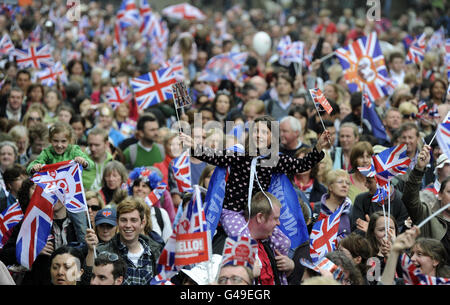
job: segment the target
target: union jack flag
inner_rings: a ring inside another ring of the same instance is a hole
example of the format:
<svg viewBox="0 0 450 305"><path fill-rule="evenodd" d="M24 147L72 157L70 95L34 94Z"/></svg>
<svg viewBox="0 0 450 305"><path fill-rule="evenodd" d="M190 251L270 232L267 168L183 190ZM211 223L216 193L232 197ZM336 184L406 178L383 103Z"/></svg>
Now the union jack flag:
<svg viewBox="0 0 450 305"><path fill-rule="evenodd" d="M418 104L418 114L423 114L426 110L428 108L427 104L425 100L420 100Z"/></svg>
<svg viewBox="0 0 450 305"><path fill-rule="evenodd" d="M150 6L147 0L140 0L139 11L140 19L141 21L139 31L142 35L143 32L145 34L150 32L151 20L153 16L151 7Z"/></svg>
<svg viewBox="0 0 450 305"><path fill-rule="evenodd" d="M11 235L13 227L19 223L23 218L23 214L22 210L18 201L3 211L0 215L0 250L4 246Z"/></svg>
<svg viewBox="0 0 450 305"><path fill-rule="evenodd" d="M206 17L206 15L196 7L195 7L190 4L186 3L182 3L180 4L172 5L167 7L162 10L162 13L167 16L170 17L177 19L198 20L204 20Z"/></svg>
<svg viewBox="0 0 450 305"><path fill-rule="evenodd" d="M221 266L230 265L237 265L246 266L252 269L254 265L258 251L258 244L255 240L250 237L242 236L231 236L226 238L226 241L223 252Z"/></svg>
<svg viewBox="0 0 450 305"><path fill-rule="evenodd" d="M121 5L117 13L116 17L119 22L121 29L124 29L131 26L139 26L140 15L139 12L138 8L137 8L134 0L123 0Z"/></svg>
<svg viewBox="0 0 450 305"><path fill-rule="evenodd" d="M427 44L427 50L434 49L439 49L444 46L445 42L445 32L443 27L441 26L438 30L434 32L432 36L430 38Z"/></svg>
<svg viewBox="0 0 450 305"><path fill-rule="evenodd" d="M445 278L435 277L424 275L416 265L414 265L408 255L404 253L401 257L401 265L403 273L404 279L406 285L450 285L450 278Z"/></svg>
<svg viewBox="0 0 450 305"><path fill-rule="evenodd" d="M150 285L175 285L170 281L165 278L160 274L159 274L153 278L150 283Z"/></svg>
<svg viewBox="0 0 450 305"><path fill-rule="evenodd" d="M58 190L56 189L52 189L48 192L44 191L41 184L37 184L24 217L23 222L18 235L16 245L16 258L19 263L26 268L30 269L37 256L42 250L46 244L51 230L53 219L53 207L59 199L55 194Z"/></svg>
<svg viewBox="0 0 450 305"><path fill-rule="evenodd" d="M83 212L87 210L86 202L84 194L84 190L82 182L82 167L77 163L73 161L65 161L47 165L42 167L41 171L34 174L31 180L43 188L45 193L54 190L55 188L59 190L56 194L65 205L68 211L75 213Z"/></svg>
<svg viewBox="0 0 450 305"><path fill-rule="evenodd" d="M436 133L436 139L438 142L439 146L441 149L447 156L450 160L450 111L449 111L446 116L446 117L443 122L439 124Z"/></svg>
<svg viewBox="0 0 450 305"><path fill-rule="evenodd" d="M382 122L375 109L375 103L371 101L366 89L363 91L362 117L366 125L373 134L375 138L380 139L387 141L390 140L387 134L383 123ZM367 87L364 85L364 89Z"/></svg>
<svg viewBox="0 0 450 305"><path fill-rule="evenodd" d="M291 42L290 36L284 36L280 41L278 45L277 50L279 57L279 62L281 65L288 66L293 62L298 63L302 63L303 59L304 47L304 43L300 41Z"/></svg>
<svg viewBox="0 0 450 305"><path fill-rule="evenodd" d="M322 258L318 260L316 264L313 263L303 258L300 259L300 263L304 266L310 269L320 273L321 270L325 270L330 272L333 274L333 278L338 281L341 281L344 277L344 273L341 268L340 268L326 257L322 257Z"/></svg>
<svg viewBox="0 0 450 305"><path fill-rule="evenodd" d="M402 144L389 148L372 157L375 169L377 173L377 179L381 187L384 185L395 176L405 174L411 161L406 152L407 148L406 144Z"/></svg>
<svg viewBox="0 0 450 305"><path fill-rule="evenodd" d="M137 78L133 78L129 81L133 87L135 95L136 100L138 104L139 109L145 109L150 106L163 102L165 100L173 98L172 88L172 84L176 83L176 79L172 74L172 70L168 68L162 68L143 75Z"/></svg>
<svg viewBox="0 0 450 305"><path fill-rule="evenodd" d="M425 52L426 42L426 34L424 33L422 34L416 38L410 46L408 51L405 63L408 64L414 63L419 64L423 61Z"/></svg>
<svg viewBox="0 0 450 305"><path fill-rule="evenodd" d="M181 55L177 55L177 56L171 58L167 61L163 62L162 67L163 68L170 68L173 75L177 81L181 81L185 80L183 59L182 59Z"/></svg>
<svg viewBox="0 0 450 305"><path fill-rule="evenodd" d="M371 200L371 202L380 203L380 201L383 205L385 201L388 197L388 194L387 185L379 186L377 184L377 188L376 191Z"/></svg>
<svg viewBox="0 0 450 305"><path fill-rule="evenodd" d="M19 49L15 49L14 53L13 53L16 57L16 61L18 65L21 69L29 68L29 67L37 69L49 67L54 65L54 61L51 55L50 47L49 45L45 45L40 47L35 47L31 46L26 50Z"/></svg>
<svg viewBox="0 0 450 305"><path fill-rule="evenodd" d="M204 71L202 73L199 78L199 80L215 82L224 79L235 81L242 67L245 63L248 56L248 52L230 52L217 55L208 60L207 64Z"/></svg>
<svg viewBox="0 0 450 305"><path fill-rule="evenodd" d="M145 200L146 202L150 207L153 206L158 203L159 200L163 194L166 189L167 185L163 182L160 182L156 188L152 190L152 191Z"/></svg>
<svg viewBox="0 0 450 305"><path fill-rule="evenodd" d="M371 202L380 202L384 203L384 201L387 197L387 185L379 186L378 181L379 181L377 175L375 168L372 161L370 166L364 167L358 167L358 170L363 176L368 177L372 177L376 179L377 183L377 189L371 200Z"/></svg>
<svg viewBox="0 0 450 305"><path fill-rule="evenodd" d="M36 77L39 79L42 84L46 86L51 87L57 83L58 76L59 78L62 83L67 83L68 79L64 69L62 66L61 62L58 62L53 66L45 69L36 73Z"/></svg>
<svg viewBox="0 0 450 305"><path fill-rule="evenodd" d="M192 192L191 179L190 161L189 150L185 150L178 158L173 159L172 168L174 173L174 177L178 187L178 190L182 193L186 191L188 192Z"/></svg>
<svg viewBox="0 0 450 305"><path fill-rule="evenodd" d="M177 248L176 250L177 235L190 234L188 233L208 232L205 215L198 185L194 185L195 190L191 200L186 208L183 208L183 212L181 217L174 229L164 248L161 252L158 262L157 269L158 274L162 277L159 278L169 279L178 272L180 271L182 266L176 264ZM208 236L208 246L210 250L210 236Z"/></svg>
<svg viewBox="0 0 450 305"><path fill-rule="evenodd" d="M124 103L128 103L130 102L132 98L132 94L126 85L122 83L120 86L112 87L106 94L106 98L108 102L114 110L121 104Z"/></svg>
<svg viewBox="0 0 450 305"><path fill-rule="evenodd" d="M366 84L370 98L373 101L390 94L394 88L393 82L389 79L384 58L376 33L374 32L369 35L358 39L344 48L340 48L336 50L336 54L344 71L344 75L350 92L363 91L363 85ZM359 68L364 77L359 76L358 71Z"/></svg>
<svg viewBox="0 0 450 305"><path fill-rule="evenodd" d="M1 38L0 43L0 55L3 55L12 53L15 49L14 45L10 38L8 34L6 34Z"/></svg>
<svg viewBox="0 0 450 305"><path fill-rule="evenodd" d="M373 164L369 165L371 166L363 167L358 167L358 171L363 175L366 177L375 177L376 175L376 173L375 168Z"/></svg>
<svg viewBox="0 0 450 305"><path fill-rule="evenodd" d="M314 88L316 89L309 89L311 96L315 104L317 110L321 109L320 105L321 106L322 106L325 111L329 114L333 111L333 109L331 105L330 105L328 101L325 97L322 92L319 88Z"/></svg>
<svg viewBox="0 0 450 305"><path fill-rule="evenodd" d="M341 216L343 212L350 204L347 200L332 214L316 222L313 226L310 236L310 253L313 263L316 263L322 257L326 255L326 253L336 250L337 246L337 238L339 225Z"/></svg>

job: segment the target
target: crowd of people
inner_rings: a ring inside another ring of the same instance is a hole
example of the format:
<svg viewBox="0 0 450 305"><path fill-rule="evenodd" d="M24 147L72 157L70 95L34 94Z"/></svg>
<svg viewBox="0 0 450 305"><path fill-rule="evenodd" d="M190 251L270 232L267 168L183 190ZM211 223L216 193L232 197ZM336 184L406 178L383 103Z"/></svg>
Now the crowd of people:
<svg viewBox="0 0 450 305"><path fill-rule="evenodd" d="M384 1L380 20L368 19L366 1L277 1L224 1L222 10L204 1L191 1L206 14L205 20L178 20L163 16L168 32L167 47L162 51L164 60L181 54L184 78L192 103L177 111L172 98L141 110L135 98L116 107L109 102L108 91L123 84L131 90L130 79L160 68L162 63L147 39L131 27L127 31L127 45L122 49L117 46L114 29L118 5L93 1L80 5L81 20L71 22L65 15L69 9L64 1L39 0L26 7L1 4L0 36L9 35L16 49L49 44L55 60L61 63L68 79L45 85L38 79L36 69L21 69L14 57L4 54L0 63L0 213L18 201L24 214L37 187L30 177L45 165L72 159L83 167L82 178L88 213L71 213L60 200L53 208L53 221L49 239L29 270L20 265L16 256L16 243L22 222L15 226L9 238L0 250L0 281L5 284L30 285L149 285L158 274L158 260L192 196L190 192L180 190L172 162L187 149L190 153L190 183L199 186L204 202L214 174L221 168L228 168L223 207L216 231L212 233L212 273L202 264L187 266L169 280L176 285L203 285L207 284L280 285L334 284L351 285L402 285L406 282L399 257L405 252L423 275L450 279L450 208L444 211L419 229L417 224L450 202L450 160L433 138L437 127L450 110L444 46L429 47L421 63L405 64L409 38L425 32L428 38L441 27L447 37L450 32L449 8L444 1L403 0L405 7L396 14L391 1ZM361 118L362 92L350 92L338 58L329 54L375 31L380 41L389 76L397 84L392 93L375 100L377 114L385 128L388 140L374 137L371 124ZM311 260L309 240L292 250L289 238L279 229L281 202L267 190L275 173L285 174L295 191L309 235L315 223L341 209L337 248L325 256L345 273L341 279L326 271L317 272L304 266L299 259ZM363 175L357 168L370 166L373 155L398 144L406 144L410 164L407 173L392 178L388 214L382 204L371 200L377 189L376 178ZM209 59L226 52L248 52L248 57L235 80L205 81L200 77ZM246 236L257 241L257 258L252 265L221 265L226 236ZM305 59L299 72L294 65L284 66L274 57L279 40L286 35L305 43ZM320 88L332 107L331 113L318 111L307 89ZM253 36L263 30L271 37L271 48L264 55L254 49ZM275 164L265 167L260 164L269 157L263 152L276 145L281 153ZM167 185L158 202L148 205L148 196L163 182ZM242 133L226 133L226 121L242 127ZM255 163L248 153L252 144L261 160ZM232 154L222 152L232 148L245 152ZM191 132L180 132L178 120Z"/></svg>

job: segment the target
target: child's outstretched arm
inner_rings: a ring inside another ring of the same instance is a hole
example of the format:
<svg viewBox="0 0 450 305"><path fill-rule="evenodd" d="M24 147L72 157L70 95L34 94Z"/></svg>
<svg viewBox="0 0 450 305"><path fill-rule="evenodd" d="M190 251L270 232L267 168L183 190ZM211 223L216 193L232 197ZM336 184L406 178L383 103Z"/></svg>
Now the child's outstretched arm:
<svg viewBox="0 0 450 305"><path fill-rule="evenodd" d="M27 169L26 169L28 174L33 174L38 171L40 171L41 168L48 163L50 159L48 155L48 153L46 149L44 149L37 157L37 158L28 165Z"/></svg>

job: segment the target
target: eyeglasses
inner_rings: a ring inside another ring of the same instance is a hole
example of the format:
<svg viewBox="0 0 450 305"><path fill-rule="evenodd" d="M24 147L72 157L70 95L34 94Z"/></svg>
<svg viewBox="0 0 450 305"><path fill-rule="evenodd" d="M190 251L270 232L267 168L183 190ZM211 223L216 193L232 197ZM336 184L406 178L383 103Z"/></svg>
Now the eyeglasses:
<svg viewBox="0 0 450 305"><path fill-rule="evenodd" d="M28 120L37 121L39 122L43 120L39 117L29 117Z"/></svg>
<svg viewBox="0 0 450 305"><path fill-rule="evenodd" d="M107 259L111 262L114 262L118 260L119 258L119 256L117 254L106 251L102 251L104 252L99 253L98 257L102 257Z"/></svg>
<svg viewBox="0 0 450 305"><path fill-rule="evenodd" d="M240 284L244 282L245 283L248 285L250 285L250 283L249 283L242 278L238 276L233 276L229 277L223 276L218 278L218 284L223 285L225 285L230 279L231 284Z"/></svg>
<svg viewBox="0 0 450 305"><path fill-rule="evenodd" d="M415 114L413 113L409 114L403 114L403 117L404 119L415 118Z"/></svg>
<svg viewBox="0 0 450 305"><path fill-rule="evenodd" d="M91 209L93 211L98 211L102 208L100 206L94 205L88 205L88 209Z"/></svg>

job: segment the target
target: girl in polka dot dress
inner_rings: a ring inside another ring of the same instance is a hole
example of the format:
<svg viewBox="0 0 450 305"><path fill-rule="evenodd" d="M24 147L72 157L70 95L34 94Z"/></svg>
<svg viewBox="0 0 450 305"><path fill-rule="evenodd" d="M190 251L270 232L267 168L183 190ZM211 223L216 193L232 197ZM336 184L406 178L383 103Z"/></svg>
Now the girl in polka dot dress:
<svg viewBox="0 0 450 305"><path fill-rule="evenodd" d="M273 173L293 174L303 172L308 170L315 166L324 156L322 149L327 142L329 132L325 131L320 137L316 146L311 153L300 159L294 158L287 155L279 155L278 161L272 166L261 166L261 160L269 161L270 156L261 156L261 152L270 148L272 141L271 122L276 122L271 116L263 116L255 119L252 134L247 137L245 153L241 154L237 153L226 155L225 151L219 151L199 145L195 146L194 140L189 136L181 133L180 138L184 145L191 148L191 154L197 158L207 163L226 168L229 167L229 174L225 189L225 197L223 203L223 208L220 221L224 229L228 236L235 236L242 235L250 237L250 233L246 225L246 221L243 213L247 206L249 191L249 184L251 168L251 163L255 155L249 153L249 147L256 147L257 154L263 158L257 160L255 181L253 185L252 195L258 193L261 185L263 191L267 193ZM290 239L277 227L274 231L271 237L271 242L278 251L284 255L288 255L290 247ZM253 141L252 145L248 141Z"/></svg>

